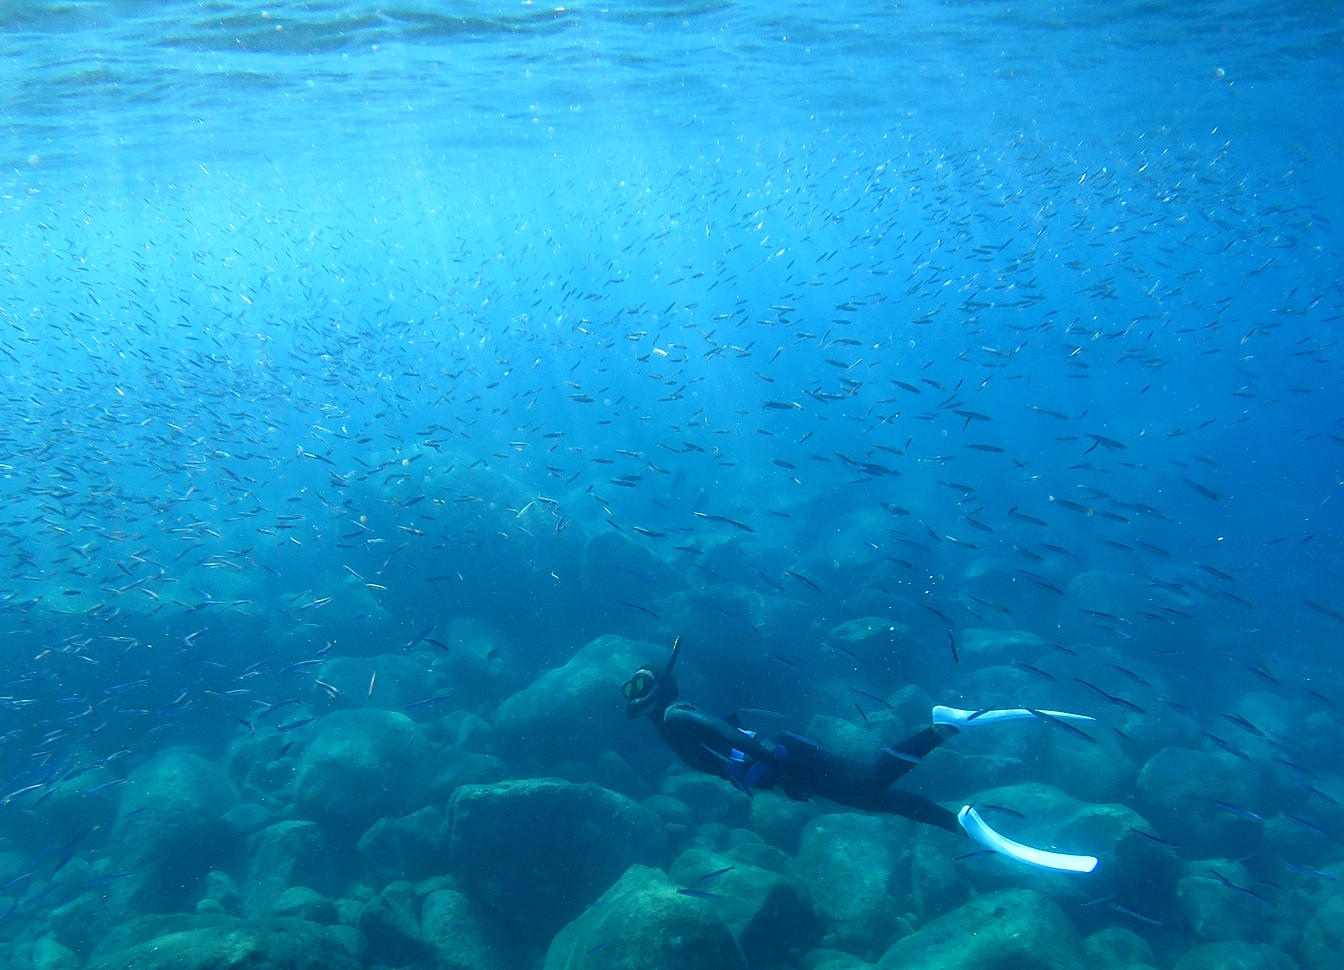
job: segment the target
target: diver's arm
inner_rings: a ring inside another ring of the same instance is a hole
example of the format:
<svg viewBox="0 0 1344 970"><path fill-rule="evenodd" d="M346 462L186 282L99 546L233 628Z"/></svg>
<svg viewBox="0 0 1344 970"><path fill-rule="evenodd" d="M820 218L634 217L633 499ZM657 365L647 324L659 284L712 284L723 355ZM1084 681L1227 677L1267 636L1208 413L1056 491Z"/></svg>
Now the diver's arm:
<svg viewBox="0 0 1344 970"><path fill-rule="evenodd" d="M687 763L697 767L704 763L707 748L721 758L732 757L732 751L738 751L745 757L770 765L776 760L774 751L743 731L686 703L674 703L665 710L659 730L666 743Z"/></svg>

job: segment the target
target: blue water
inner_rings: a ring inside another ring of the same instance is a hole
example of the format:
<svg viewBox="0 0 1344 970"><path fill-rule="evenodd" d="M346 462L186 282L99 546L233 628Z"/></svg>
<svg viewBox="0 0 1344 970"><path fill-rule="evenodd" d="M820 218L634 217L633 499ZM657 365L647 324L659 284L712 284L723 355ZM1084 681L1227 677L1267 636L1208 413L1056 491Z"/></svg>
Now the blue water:
<svg viewBox="0 0 1344 970"><path fill-rule="evenodd" d="M614 752L636 781L590 778L643 801L680 770L644 722L545 754L507 736L499 705L607 633L645 642L650 664L685 637L683 698L718 713L751 706L786 712L796 732L820 714L865 730L912 683L937 703L1085 710L1130 772L1092 801L1133 807L1170 843L1187 880L1209 859L1246 867L1279 930L1246 916L1212 932L1174 894L1148 922L1106 905L1065 910L1080 937L1116 924L1145 937L1163 968L1208 942L1270 943L1310 970L1344 958L1318 931L1344 864L1341 767L1344 427L1339 344L1344 256L1344 29L1339 4L910 3L676 5L10 4L0 10L0 374L0 628L5 634L0 720L0 934L21 962L45 939L72 968L92 959L59 911L103 902L106 926L149 912L197 912L215 872L247 889L254 844L182 865L176 893L133 892L138 770L185 749L231 777L237 799L276 820L312 817L290 784L261 789L232 764L252 744L293 768L331 715L351 707L405 713L433 764L456 756L468 714L500 732L490 781L580 774ZM1188 814L1261 822L1194 847L1165 830L1139 772L1162 750L1203 751L1239 782L1186 807ZM1071 747L1059 744L1017 773L926 790L950 806L1007 783L1066 786ZM355 927L354 901L385 886L354 862L323 890ZM967 651L984 630L1035 633L1018 649ZM363 965L435 966L435 957L372 948ZM843 623L892 623L891 642L844 641ZM342 859L361 835L322 820ZM1294 855L1289 816L1314 840ZM535 939L516 958L530 968L546 951ZM855 954L874 961L896 931ZM451 798L452 784L399 813Z"/></svg>

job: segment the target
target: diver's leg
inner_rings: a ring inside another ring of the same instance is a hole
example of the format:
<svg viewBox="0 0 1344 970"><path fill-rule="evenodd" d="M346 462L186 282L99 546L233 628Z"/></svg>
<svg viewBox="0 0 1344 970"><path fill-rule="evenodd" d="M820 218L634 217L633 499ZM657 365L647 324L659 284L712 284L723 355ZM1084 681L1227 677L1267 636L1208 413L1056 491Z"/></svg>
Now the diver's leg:
<svg viewBox="0 0 1344 970"><path fill-rule="evenodd" d="M884 790L921 761L926 756L945 741L959 733L955 726L935 724L902 741L890 748L884 748L873 765L872 774L872 784L876 790Z"/></svg>
<svg viewBox="0 0 1344 970"><path fill-rule="evenodd" d="M953 832L962 833L963 829L958 820L957 814L943 807L925 796L900 789L892 788L882 793L874 810L886 813L896 814L916 822L932 825Z"/></svg>

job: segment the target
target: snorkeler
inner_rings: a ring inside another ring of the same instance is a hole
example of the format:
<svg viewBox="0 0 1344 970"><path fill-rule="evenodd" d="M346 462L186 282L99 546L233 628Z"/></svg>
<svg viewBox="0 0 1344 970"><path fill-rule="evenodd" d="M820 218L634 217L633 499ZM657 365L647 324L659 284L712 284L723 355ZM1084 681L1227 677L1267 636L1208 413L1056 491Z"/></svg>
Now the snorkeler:
<svg viewBox="0 0 1344 970"><path fill-rule="evenodd" d="M1095 857L1056 853L1016 843L995 832L969 804L956 814L922 795L891 787L895 782L943 742L969 728L1018 719L1092 720L1084 715L1023 709L974 712L939 706L933 709L933 725L894 746L883 749L873 764L867 765L828 752L811 739L787 732L774 743L764 743L738 723L734 714L728 721L710 715L678 699L678 689L672 672L681 648L679 637L661 674L643 666L623 685L628 717L648 716L670 748L690 767L723 777L750 797L753 790L779 788L792 799L803 800L816 796L862 811L893 814L955 832L963 832L983 847L1035 867L1071 872L1090 873L1098 863Z"/></svg>

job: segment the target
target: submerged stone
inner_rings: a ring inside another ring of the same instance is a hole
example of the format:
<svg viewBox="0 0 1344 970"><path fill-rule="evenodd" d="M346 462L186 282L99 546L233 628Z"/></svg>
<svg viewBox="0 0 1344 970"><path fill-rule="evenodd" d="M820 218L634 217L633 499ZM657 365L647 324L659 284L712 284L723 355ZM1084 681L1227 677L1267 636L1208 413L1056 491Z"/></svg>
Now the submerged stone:
<svg viewBox="0 0 1344 970"><path fill-rule="evenodd" d="M566 757L574 751L597 751L613 748L629 734L631 726L624 710L621 685L642 664L665 663L668 648L615 636L601 636L588 643L564 665L541 674L529 686L505 699L496 710L493 723L501 749L551 762Z"/></svg>
<svg viewBox="0 0 1344 970"><path fill-rule="evenodd" d="M661 819L644 807L598 786L542 778L458 788L448 806L449 867L464 889L521 941L540 945L618 880L633 863L660 865L666 858L666 832Z"/></svg>
<svg viewBox="0 0 1344 970"><path fill-rule="evenodd" d="M361 832L380 817L396 817L423 805L428 776L425 744L412 721L403 714L374 709L337 711L320 719L315 734L300 758L297 771L295 808L299 815L335 830Z"/></svg>
<svg viewBox="0 0 1344 970"><path fill-rule="evenodd" d="M432 951L439 970L512 970L517 964L516 955L507 934L485 909L461 892L449 887L430 892L424 899L421 914L421 923L424 942Z"/></svg>
<svg viewBox="0 0 1344 970"><path fill-rule="evenodd" d="M99 949L89 961L86 970L279 970L358 970L358 964L346 946L322 927L301 920L287 919L262 919L244 920L219 916L216 922L179 929L169 929L145 941L122 948Z"/></svg>
<svg viewBox="0 0 1344 970"><path fill-rule="evenodd" d="M691 896L659 870L635 864L592 906L556 934L548 949L543 970L741 970L747 963L727 922L718 914L717 899Z"/></svg>
<svg viewBox="0 0 1344 970"><path fill-rule="evenodd" d="M133 771L124 786L114 833L118 869L132 874L117 884L115 895L130 901L137 911L164 912L180 908L196 898L196 884L210 870L229 861L239 844L236 835L222 818L236 804L236 791L221 768L197 755L181 749L167 749Z"/></svg>
<svg viewBox="0 0 1344 970"><path fill-rule="evenodd" d="M1177 962L1175 970L1298 970L1298 964L1282 952L1267 944L1229 941L1203 944L1190 950ZM1332 962L1331 967L1339 966Z"/></svg>
<svg viewBox="0 0 1344 970"><path fill-rule="evenodd" d="M893 835L888 820L877 816L846 812L818 816L809 823L803 833L798 854L798 868L825 926L824 946L875 958L898 933L900 891Z"/></svg>
<svg viewBox="0 0 1344 970"><path fill-rule="evenodd" d="M687 891L713 894L717 915L727 923L751 967L767 967L788 962L811 947L820 936L821 926L804 883L792 872L791 860L761 843L742 842L721 853L704 846L695 846L676 858L669 875ZM752 861L765 861L769 867L757 865ZM771 852L783 858L770 858Z"/></svg>
<svg viewBox="0 0 1344 970"><path fill-rule="evenodd" d="M890 970L1077 970L1086 963L1078 938L1064 913L1044 896L1027 890L1011 890L975 898L957 910L938 918L893 945L880 959L880 967Z"/></svg>

